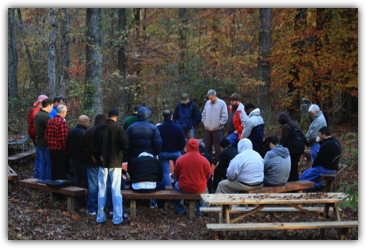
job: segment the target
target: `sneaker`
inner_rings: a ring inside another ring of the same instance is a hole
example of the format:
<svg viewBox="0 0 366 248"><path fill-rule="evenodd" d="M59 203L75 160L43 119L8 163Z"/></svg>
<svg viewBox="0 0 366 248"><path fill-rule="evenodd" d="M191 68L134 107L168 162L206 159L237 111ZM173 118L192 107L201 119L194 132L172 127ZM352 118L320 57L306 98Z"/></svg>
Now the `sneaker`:
<svg viewBox="0 0 366 248"><path fill-rule="evenodd" d="M123 212L123 219L130 219L130 217L128 213L124 211Z"/></svg>
<svg viewBox="0 0 366 248"><path fill-rule="evenodd" d="M128 225L132 222L128 220L123 220L122 222L117 224L113 223L114 226L124 225Z"/></svg>
<svg viewBox="0 0 366 248"><path fill-rule="evenodd" d="M154 204L151 200L149 203L149 205L151 209L156 208L157 208L157 203L155 202Z"/></svg>
<svg viewBox="0 0 366 248"><path fill-rule="evenodd" d="M94 215L96 215L96 212L95 211L91 211L87 210L86 213L93 216Z"/></svg>
<svg viewBox="0 0 366 248"><path fill-rule="evenodd" d="M113 210L111 211L109 211L109 215L113 215Z"/></svg>

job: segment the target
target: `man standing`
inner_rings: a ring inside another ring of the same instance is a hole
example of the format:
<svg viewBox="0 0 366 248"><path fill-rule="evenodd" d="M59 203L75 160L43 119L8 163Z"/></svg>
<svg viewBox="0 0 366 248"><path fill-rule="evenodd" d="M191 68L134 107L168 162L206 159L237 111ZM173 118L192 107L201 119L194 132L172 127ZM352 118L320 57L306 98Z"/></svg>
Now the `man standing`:
<svg viewBox="0 0 366 248"><path fill-rule="evenodd" d="M60 104L64 104L64 98L60 97L55 97L53 101L54 102L53 105L52 111L50 113L50 117L53 118L57 115L57 108L59 105Z"/></svg>
<svg viewBox="0 0 366 248"><path fill-rule="evenodd" d="M159 130L155 125L149 123L149 118L152 112L146 107L143 106L139 108L137 115L137 121L128 128L126 132L129 142L128 152L129 160L130 164L134 159L138 157L141 152L147 152L155 156L156 156L160 153L162 141Z"/></svg>
<svg viewBox="0 0 366 248"><path fill-rule="evenodd" d="M318 105L314 104L312 104L309 108L309 113L313 119L313 120L305 137L307 145L310 146L311 152L311 158L313 163L319 151L320 147L320 145L318 141L316 141L316 138L321 127L327 126L327 123L323 114Z"/></svg>
<svg viewBox="0 0 366 248"><path fill-rule="evenodd" d="M67 153L66 146L66 141L69 130L69 128L64 118L66 117L67 111L67 106L60 104L57 108L57 115L49 121L47 125L45 134L45 138L48 144L50 154L51 164L51 180L63 179L67 179L67 169L69 165L69 157Z"/></svg>
<svg viewBox="0 0 366 248"><path fill-rule="evenodd" d="M158 127L162 140L161 152L159 154L159 160L163 169L163 181L166 186L171 186L170 171L170 165L169 161L172 160L175 166L176 161L181 155L180 151L184 149L185 143L185 139L183 131L181 127L173 123L171 119L171 113L168 109L163 112L164 123L158 126Z"/></svg>
<svg viewBox="0 0 366 248"><path fill-rule="evenodd" d="M226 103L220 99L216 95L216 90L210 89L207 94L209 99L206 103L204 109L202 113L202 122L205 128L205 134L204 138L205 148L208 153L212 154L212 145L214 145L216 158L216 161L218 161L220 157L220 152L221 152L219 144L223 137L223 132L222 130L228 118L227 107Z"/></svg>
<svg viewBox="0 0 366 248"><path fill-rule="evenodd" d="M104 210L107 198L106 194L107 184L107 178L109 177L111 181L112 198L113 206L113 217L112 221L114 225L120 225L123 221L123 210L121 190L121 179L123 156L122 151L128 148L129 143L124 130L120 125L116 123L118 116L118 111L114 109L111 109L108 114L108 118L105 123L97 127L93 136L92 144L93 146L93 157L97 160L99 165L98 186L98 211L96 220L98 223L102 223L106 221L106 216Z"/></svg>
<svg viewBox="0 0 366 248"><path fill-rule="evenodd" d="M34 119L35 115L39 112L42 107L42 102L43 100L49 98L45 95L40 95L37 100L33 105L34 106L30 112L29 111L28 122L28 133L29 137L32 141L35 147L36 152L35 163L35 178L37 179L41 179L40 176L41 164L42 166L40 150L37 145L36 141L35 124Z"/></svg>
<svg viewBox="0 0 366 248"><path fill-rule="evenodd" d="M254 108L254 105L251 103L247 103L245 106L245 111L249 118L247 121L242 133L242 139L244 138L248 138L251 142L253 146L253 150L258 152L261 155L264 132L264 123L263 119L260 115L260 109L258 108Z"/></svg>
<svg viewBox="0 0 366 248"><path fill-rule="evenodd" d="M178 181L174 184L174 189L182 193L201 193L207 190L207 181L211 176L211 167L207 159L200 155L199 150L199 145L197 139L192 138L188 141L187 148L187 153L179 158L176 163L174 171L176 177ZM184 214L185 210L184 205L184 201L174 200L176 213L180 214ZM201 200L199 204L197 201L197 215L204 215L199 211L199 207L206 206Z"/></svg>
<svg viewBox="0 0 366 248"><path fill-rule="evenodd" d="M298 165L300 157L303 154L305 147L304 145L304 136L299 125L293 121L287 113L281 112L276 120L282 125L282 131L280 140L280 144L284 147L288 148L290 152L291 164L291 170L288 179L289 182L295 181L299 181L298 169ZM299 144L294 146L294 143L296 143L296 133L294 132L298 132L298 135L302 136L303 139L299 140Z"/></svg>
<svg viewBox="0 0 366 248"><path fill-rule="evenodd" d="M227 170L227 179L220 182L217 188L216 193L227 194L259 189L263 186L264 171L264 167L263 160L259 153L253 150L252 142L249 139L245 138L239 141L238 146L238 150L239 154L234 157L231 161Z"/></svg>
<svg viewBox="0 0 366 248"><path fill-rule="evenodd" d="M86 159L84 153L80 148L80 141L83 134L86 130L89 125L89 119L86 115L81 115L78 120L76 127L70 130L67 136L66 143L66 148L70 157L70 161L72 165L73 169L74 182L74 186L84 188L82 181L88 186L87 170ZM86 196L82 196L80 197L76 197L76 200L78 207L84 206L87 201Z"/></svg>
<svg viewBox="0 0 366 248"><path fill-rule="evenodd" d="M280 142L277 136L269 136L270 149L272 149L265 155L264 160L264 181L263 185L273 187L285 186L288 180L289 175L291 167L291 163L290 154L288 148L282 146L279 142Z"/></svg>
<svg viewBox="0 0 366 248"><path fill-rule="evenodd" d="M188 140L192 138L195 138L195 127L199 125L201 120L201 114L196 104L190 100L188 95L184 92L181 96L181 103L178 104L175 109L173 113L173 122L181 127L187 139Z"/></svg>
<svg viewBox="0 0 366 248"><path fill-rule="evenodd" d="M50 157L48 144L45 138L45 134L47 125L50 119L49 113L52 109L52 103L50 99L44 99L42 102L42 107L39 112L35 115L34 120L36 139L37 146L40 151L41 165L39 170L40 174L39 175L39 179L44 180L51 180L51 161Z"/></svg>
<svg viewBox="0 0 366 248"><path fill-rule="evenodd" d="M338 169L338 164L341 157L341 144L336 138L331 136L330 130L325 126L319 129L319 135L318 139L321 144L319 151L312 165L312 167L307 170L300 176L299 180L306 180L315 182L315 188L311 188L310 190L315 189L319 189L322 185L322 180L320 179L320 175L328 175L334 173L334 170Z"/></svg>
<svg viewBox="0 0 366 248"><path fill-rule="evenodd" d="M241 135L246 122L248 118L246 114L244 109L244 105L240 102L240 95L237 93L233 93L230 98L231 105L228 106L228 115L229 113L227 124L227 128L228 138L227 138L230 142L231 145L236 148L237 146L238 141L241 139Z"/></svg>
<svg viewBox="0 0 366 248"><path fill-rule="evenodd" d="M133 114L125 119L122 126L125 131L127 130L129 126L136 122L137 117L137 113L139 108L141 105L135 105L133 110Z"/></svg>

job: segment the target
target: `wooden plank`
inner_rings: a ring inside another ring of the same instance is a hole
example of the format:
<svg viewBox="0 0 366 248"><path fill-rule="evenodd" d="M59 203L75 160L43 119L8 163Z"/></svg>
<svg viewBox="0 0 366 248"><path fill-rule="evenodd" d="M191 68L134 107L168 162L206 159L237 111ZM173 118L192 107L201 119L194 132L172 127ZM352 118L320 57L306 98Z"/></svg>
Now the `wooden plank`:
<svg viewBox="0 0 366 248"><path fill-rule="evenodd" d="M201 194L185 194L179 192L174 190L160 190L155 192L149 193L139 193L135 192L132 190L121 190L121 193L124 199L128 200L131 199L156 199L175 200L179 199L188 200L200 200L201 198ZM209 192L204 192L202 194L206 194Z"/></svg>
<svg viewBox="0 0 366 248"><path fill-rule="evenodd" d="M295 204L316 203L338 203L347 197L344 193L325 193L321 194L315 193L288 193L270 194L266 194L260 193L262 194L201 194L201 198L206 204L215 205L222 205L226 204L230 205L245 204L286 204L291 203Z"/></svg>
<svg viewBox="0 0 366 248"><path fill-rule="evenodd" d="M71 212L71 211L75 211L75 197L71 196L68 196L67 199L67 210Z"/></svg>
<svg viewBox="0 0 366 248"><path fill-rule="evenodd" d="M191 200L190 202L189 200L189 213L191 218L194 218L195 216L195 205L196 201L195 200Z"/></svg>
<svg viewBox="0 0 366 248"><path fill-rule="evenodd" d="M31 150L23 153L16 154L12 156L8 157L8 163L11 163L9 164L20 162L21 160L25 160L33 158L36 156L36 152L35 150Z"/></svg>
<svg viewBox="0 0 366 248"><path fill-rule="evenodd" d="M322 220L326 221L328 220L317 213L312 212L308 211L305 209L301 208L301 207L294 204L286 204L297 209L304 213L308 214L314 217L320 219L318 220Z"/></svg>
<svg viewBox="0 0 366 248"><path fill-rule="evenodd" d="M19 177L18 176L10 166L8 164L8 181L15 180Z"/></svg>
<svg viewBox="0 0 366 248"><path fill-rule="evenodd" d="M311 181L295 181L293 182L287 182L285 186L275 187L262 187L261 189L242 192L239 193L278 193L292 191L297 191L306 189L310 188L315 187L315 183Z"/></svg>
<svg viewBox="0 0 366 248"><path fill-rule="evenodd" d="M265 207L265 205L264 205L257 207L251 211L247 213L232 220L231 219L231 223L234 223L252 214L256 213Z"/></svg>
<svg viewBox="0 0 366 248"><path fill-rule="evenodd" d="M136 216L136 200L130 200L130 217Z"/></svg>
<svg viewBox="0 0 366 248"><path fill-rule="evenodd" d="M266 207L258 211L260 213L275 213L294 212L299 212L301 211L297 209L292 207ZM222 208L220 207L202 207L201 206L200 211L206 213L220 213ZM233 207L230 211L230 213L240 213L247 212L251 211L255 209L254 207L244 208L246 207ZM302 208L307 210L307 211L319 213L323 213L324 209L323 207L304 207ZM339 211L343 211L340 208ZM330 210L333 211L333 210L334 209Z"/></svg>
<svg viewBox="0 0 366 248"><path fill-rule="evenodd" d="M87 189L82 188L73 186L70 186L58 189L50 187L49 187L45 184L40 184L36 182L41 181L38 179L26 179L24 180L20 180L19 182L19 186L26 187L34 189L42 190L51 192L56 193L72 196L78 196L87 195Z"/></svg>
<svg viewBox="0 0 366 248"><path fill-rule="evenodd" d="M206 224L207 230L218 231L230 231L253 230L273 230L296 229L306 229L329 228L345 228L358 227L358 221L325 221L323 222L295 222L285 223L281 222L273 223L251 223L229 224Z"/></svg>
<svg viewBox="0 0 366 248"><path fill-rule="evenodd" d="M335 170L334 173L333 173L329 175L321 175L320 178L321 179L323 180L334 181L343 175L344 172L348 169L349 165L347 164L342 167L338 169L340 170Z"/></svg>

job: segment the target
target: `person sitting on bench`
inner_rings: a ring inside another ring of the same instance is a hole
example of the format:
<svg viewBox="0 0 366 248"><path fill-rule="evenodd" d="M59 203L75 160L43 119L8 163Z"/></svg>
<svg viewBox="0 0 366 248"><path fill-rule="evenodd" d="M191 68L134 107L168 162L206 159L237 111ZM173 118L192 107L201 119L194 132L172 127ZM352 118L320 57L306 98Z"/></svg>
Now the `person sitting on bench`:
<svg viewBox="0 0 366 248"><path fill-rule="evenodd" d="M239 154L234 157L231 161L227 170L227 179L220 182L217 188L216 193L227 194L240 192L244 191L260 189L263 185L264 172L264 168L263 159L259 153L253 150L252 142L249 139L245 138L239 141L238 146L238 150Z"/></svg>
<svg viewBox="0 0 366 248"><path fill-rule="evenodd" d="M143 152L128 165L128 173L130 176L130 180L131 184L130 188L139 193L149 193L165 189L165 185L163 182L163 169L160 161L151 154L147 152ZM164 201L156 201L152 198L150 206L161 208L164 206Z"/></svg>
<svg viewBox="0 0 366 248"><path fill-rule="evenodd" d="M271 150L265 155L264 160L264 181L263 185L273 187L285 186L287 182L290 173L291 167L291 161L290 154L288 148L284 147L279 144L279 140L277 136L269 136L269 145Z"/></svg>
<svg viewBox="0 0 366 248"><path fill-rule="evenodd" d="M315 188L308 189L309 191L321 189L320 188L322 185L322 180L320 179L320 175L328 175L334 173L335 170L338 169L338 165L341 155L341 145L339 141L335 137L331 136L331 132L328 127L325 126L319 129L319 135L320 136L316 137L317 141L321 145L318 153L312 165L312 167L305 171L299 178L299 180L306 180L315 182Z"/></svg>

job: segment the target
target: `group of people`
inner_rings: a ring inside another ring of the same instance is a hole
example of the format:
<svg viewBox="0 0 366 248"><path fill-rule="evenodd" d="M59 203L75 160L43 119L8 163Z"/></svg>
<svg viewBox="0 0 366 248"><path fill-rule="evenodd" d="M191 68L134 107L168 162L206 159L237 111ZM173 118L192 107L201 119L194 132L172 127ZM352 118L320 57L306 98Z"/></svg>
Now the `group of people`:
<svg viewBox="0 0 366 248"><path fill-rule="evenodd" d="M229 108L225 102L217 97L215 89L207 92L208 99L201 114L197 106L186 93L182 93L181 100L172 114L169 110L163 110L163 124L154 125L150 122L151 110L144 106L135 105L133 114L124 120L123 125L118 124L118 111L112 108L108 113L107 119L103 114L96 115L93 126L89 128L89 117L81 115L76 126L70 130L65 119L67 111L63 98L57 97L52 102L46 95L40 95L29 115L29 135L36 147L35 178L43 180L67 179L68 170L72 169L75 186L82 187L87 184L88 192L87 200L82 197L77 198L78 207L86 204L88 214L95 215L98 223L106 222L105 204L113 216L112 222L116 225L123 224L128 215L123 210L121 190L126 186L125 176L134 191L144 193L153 192L172 185L172 178L175 190L188 194L201 193L205 191L220 193L233 193L261 188L263 186L283 186L289 181L306 180L313 180L318 189L322 183L318 175L332 173L337 168L341 152L340 142L331 135L323 115L317 105L310 105L309 112L314 119L305 137L300 128L287 113L280 113L277 120L282 126L281 138L274 136L264 137L264 122L259 110L251 103L242 104L238 93L231 94ZM304 172L299 179L298 170L299 157L304 151L304 145L310 146L313 167ZM203 142L199 142L195 137L195 129L201 122L205 129ZM175 200L175 212L182 215L185 211L183 200ZM163 208L164 201L154 199L150 201L150 208ZM204 215L198 209L205 204L201 201L197 201L197 214ZM125 156L128 162L127 171L121 169ZM174 162L174 174L170 175L170 160ZM216 165L212 181L211 163ZM215 151L215 161L211 157L213 146ZM226 132L224 139L223 129L226 124Z"/></svg>

